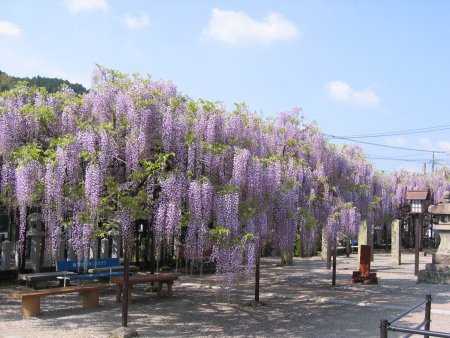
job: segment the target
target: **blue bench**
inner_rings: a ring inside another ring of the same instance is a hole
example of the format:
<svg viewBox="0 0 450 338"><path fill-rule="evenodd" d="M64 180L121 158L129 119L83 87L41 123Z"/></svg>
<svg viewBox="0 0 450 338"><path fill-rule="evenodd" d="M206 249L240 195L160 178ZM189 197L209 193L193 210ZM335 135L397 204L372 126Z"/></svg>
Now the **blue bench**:
<svg viewBox="0 0 450 338"><path fill-rule="evenodd" d="M110 279L113 277L123 276L123 267L120 263L120 260L117 258L109 258L107 259L91 259L87 261L57 261L56 267L58 272L73 272L77 273L66 277L67 280L74 281L81 281L101 279Z"/></svg>
<svg viewBox="0 0 450 338"><path fill-rule="evenodd" d="M65 261L65 260L57 262L56 267L57 271L69 271L79 273L86 272L90 269L97 268L112 268L121 266L119 258L109 258L105 259L92 259L85 261L69 261L71 260Z"/></svg>

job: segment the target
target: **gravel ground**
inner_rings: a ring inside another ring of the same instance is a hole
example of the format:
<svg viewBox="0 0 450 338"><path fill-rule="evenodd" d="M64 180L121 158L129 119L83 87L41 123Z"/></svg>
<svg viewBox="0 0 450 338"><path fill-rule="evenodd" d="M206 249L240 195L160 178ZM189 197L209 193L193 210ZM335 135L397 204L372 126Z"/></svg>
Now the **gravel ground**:
<svg viewBox="0 0 450 338"><path fill-rule="evenodd" d="M338 287L330 287L330 273L319 258L296 258L293 266L281 267L277 265L278 260L274 258L263 258L261 286L261 299L266 305L255 307L248 305L252 298L252 284L242 282L238 291L233 292L229 303L219 291L214 276L195 277L183 276L175 283L173 298L158 297L154 294L145 292L143 287L137 287L133 302L130 306L129 324L138 331L140 336L157 337L239 336L270 337L378 337L379 319L392 317L423 300L426 293L431 293L433 297L431 326L433 330L450 332L450 287L445 285L415 284L413 255L403 255L403 266L394 267L388 254L376 254L373 266L379 276L379 285L351 285L350 280L352 272L357 266L357 255L338 258ZM100 300L101 306L92 312L82 309L77 295L65 295L43 299L41 304L42 314L39 318L21 320L19 302L6 297L13 287L1 287L0 292L0 337L105 337L121 324L121 307L115 301L113 290L105 291ZM424 319L422 307L398 323L404 326L413 327ZM422 265L431 261L431 257L421 257ZM399 337L393 333L388 336Z"/></svg>

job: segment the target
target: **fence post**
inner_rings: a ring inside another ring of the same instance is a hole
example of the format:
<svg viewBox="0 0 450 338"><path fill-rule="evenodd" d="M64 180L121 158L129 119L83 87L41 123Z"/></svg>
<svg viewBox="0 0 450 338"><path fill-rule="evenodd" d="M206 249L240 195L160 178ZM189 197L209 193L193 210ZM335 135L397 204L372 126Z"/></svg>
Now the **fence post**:
<svg viewBox="0 0 450 338"><path fill-rule="evenodd" d="M426 295L425 316L425 325L424 329L427 331L431 330L430 329L431 321L431 304L432 298L430 294ZM428 335L424 335L424 338L429 338L429 336Z"/></svg>
<svg viewBox="0 0 450 338"><path fill-rule="evenodd" d="M388 320L385 319L380 321L380 338L388 338L388 328L389 324Z"/></svg>

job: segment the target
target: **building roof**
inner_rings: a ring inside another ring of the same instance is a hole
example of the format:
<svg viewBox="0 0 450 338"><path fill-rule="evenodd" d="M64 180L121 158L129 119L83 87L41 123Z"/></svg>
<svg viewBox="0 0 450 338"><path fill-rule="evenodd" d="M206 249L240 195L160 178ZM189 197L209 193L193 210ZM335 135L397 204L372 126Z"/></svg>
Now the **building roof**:
<svg viewBox="0 0 450 338"><path fill-rule="evenodd" d="M406 194L406 199L409 200L427 200L429 195L429 191L407 191Z"/></svg>
<svg viewBox="0 0 450 338"><path fill-rule="evenodd" d="M437 215L450 215L450 204L448 203L440 203L438 204L429 206L428 211L429 213Z"/></svg>

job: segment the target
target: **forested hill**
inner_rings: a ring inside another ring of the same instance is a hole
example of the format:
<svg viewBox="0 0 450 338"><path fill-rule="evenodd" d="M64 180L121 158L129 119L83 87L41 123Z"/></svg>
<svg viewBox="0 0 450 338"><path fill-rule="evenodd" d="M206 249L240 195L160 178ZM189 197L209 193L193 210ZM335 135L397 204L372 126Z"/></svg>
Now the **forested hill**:
<svg viewBox="0 0 450 338"><path fill-rule="evenodd" d="M45 87L49 93L53 93L59 90L63 84L68 86L73 89L76 93L80 94L88 92L86 88L80 84L76 83L72 83L66 80L55 78L36 76L31 78L25 77L17 77L11 76L0 70L0 92L8 90L14 87L17 83L22 81L28 83L33 86L41 87Z"/></svg>

